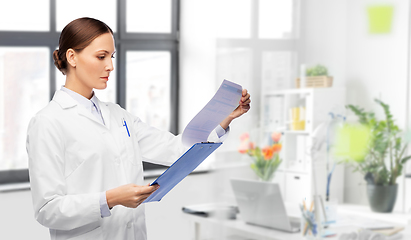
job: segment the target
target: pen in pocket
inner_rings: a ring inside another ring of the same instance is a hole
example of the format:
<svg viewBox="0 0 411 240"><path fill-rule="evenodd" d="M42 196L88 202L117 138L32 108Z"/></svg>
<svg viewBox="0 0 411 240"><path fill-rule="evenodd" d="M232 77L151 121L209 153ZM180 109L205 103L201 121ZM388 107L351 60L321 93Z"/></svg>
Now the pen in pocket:
<svg viewBox="0 0 411 240"><path fill-rule="evenodd" d="M128 136L130 137L129 129L128 128L127 124L124 118L123 119L124 124L123 127L124 125L127 131Z"/></svg>

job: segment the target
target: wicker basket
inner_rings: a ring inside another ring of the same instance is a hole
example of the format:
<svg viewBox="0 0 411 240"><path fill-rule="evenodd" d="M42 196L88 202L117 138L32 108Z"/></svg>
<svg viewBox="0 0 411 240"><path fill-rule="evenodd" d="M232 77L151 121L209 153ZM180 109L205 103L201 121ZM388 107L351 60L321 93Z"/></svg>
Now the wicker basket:
<svg viewBox="0 0 411 240"><path fill-rule="evenodd" d="M306 88L317 88L330 87L332 86L333 78L334 77L328 76L307 76L306 79ZM296 88L300 88L300 78L297 78L296 81Z"/></svg>

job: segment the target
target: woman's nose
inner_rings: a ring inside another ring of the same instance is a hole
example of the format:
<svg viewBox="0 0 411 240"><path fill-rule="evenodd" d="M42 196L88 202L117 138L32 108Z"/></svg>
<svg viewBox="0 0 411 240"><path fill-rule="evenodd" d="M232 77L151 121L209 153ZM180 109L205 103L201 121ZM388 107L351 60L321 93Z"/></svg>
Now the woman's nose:
<svg viewBox="0 0 411 240"><path fill-rule="evenodd" d="M110 59L109 63L106 67L106 70L111 72L112 71L114 70L114 66L112 60Z"/></svg>

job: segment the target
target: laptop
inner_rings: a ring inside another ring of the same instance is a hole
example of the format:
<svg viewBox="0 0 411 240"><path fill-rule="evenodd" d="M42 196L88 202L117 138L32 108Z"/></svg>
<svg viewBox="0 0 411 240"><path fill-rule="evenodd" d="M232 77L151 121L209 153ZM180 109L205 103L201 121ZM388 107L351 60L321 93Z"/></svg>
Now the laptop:
<svg viewBox="0 0 411 240"><path fill-rule="evenodd" d="M278 184L270 182L264 182L248 180L235 179L231 179L231 183L242 219L247 223L255 225L262 226L292 233L300 231L300 221L296 219L291 219L287 214Z"/></svg>

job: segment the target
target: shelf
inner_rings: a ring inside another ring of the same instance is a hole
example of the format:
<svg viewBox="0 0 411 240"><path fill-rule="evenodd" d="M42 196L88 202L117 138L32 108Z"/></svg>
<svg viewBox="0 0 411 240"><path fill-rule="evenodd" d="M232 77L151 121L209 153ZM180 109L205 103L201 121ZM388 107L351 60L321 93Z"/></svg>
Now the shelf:
<svg viewBox="0 0 411 240"><path fill-rule="evenodd" d="M302 131L291 130L287 130L282 132L285 134L295 134L299 135L297 134L306 135L310 135L311 132L309 131L304 131L306 130Z"/></svg>
<svg viewBox="0 0 411 240"><path fill-rule="evenodd" d="M23 183L18 183L4 184L0 184L0 192L8 192L13 191L26 190L30 190L30 184L29 182L25 182Z"/></svg>
<svg viewBox="0 0 411 240"><path fill-rule="evenodd" d="M286 168L288 169L283 169L284 174L285 173L298 174L302 174L309 175L310 172L307 170L300 170L290 169Z"/></svg>
<svg viewBox="0 0 411 240"><path fill-rule="evenodd" d="M330 91L330 89L335 90L335 87L334 89L332 88L292 88L294 89L277 90L273 91L269 91L263 92L263 95L267 96L280 95L286 95L301 94L305 94L309 95L314 93L315 92L323 92Z"/></svg>
<svg viewBox="0 0 411 240"><path fill-rule="evenodd" d="M263 96L264 95L270 95L268 96L275 95L282 95L299 94L311 94L313 90L309 88L300 89L294 88L296 89L288 89L282 90L270 91L264 92Z"/></svg>
<svg viewBox="0 0 411 240"><path fill-rule="evenodd" d="M316 126L329 119L329 113L332 109L344 106L345 93L344 89L336 88L296 88L287 90L266 91L262 90L261 100L262 110L260 114L261 126L261 132L264 137L275 130L283 133L281 155L283 162L278 170L280 174L273 180L285 191L285 200L291 202L299 203L302 198L312 195L314 191L311 178L314 173L320 178L326 178L327 174L327 167L324 155L319 154L314 163L312 157L308 152L311 150L313 142L311 138ZM338 190L333 193L338 200L343 201L343 181L331 181L331 187ZM343 177L343 167L337 167L334 176L338 176ZM325 193L325 184L316 185L318 192ZM292 120L297 121L305 121L305 126L298 124L291 124ZM299 111L292 110L299 107ZM305 129L303 130L290 130L292 129ZM296 193L295 189L300 189ZM302 106L305 110L301 111Z"/></svg>
<svg viewBox="0 0 411 240"><path fill-rule="evenodd" d="M277 132L282 132L284 134L289 134L304 135L309 135L312 133L309 131L305 131L307 130L302 131L292 130L286 130L280 131L280 130ZM266 129L268 130L264 130L264 133L271 133L276 130L274 130Z"/></svg>

